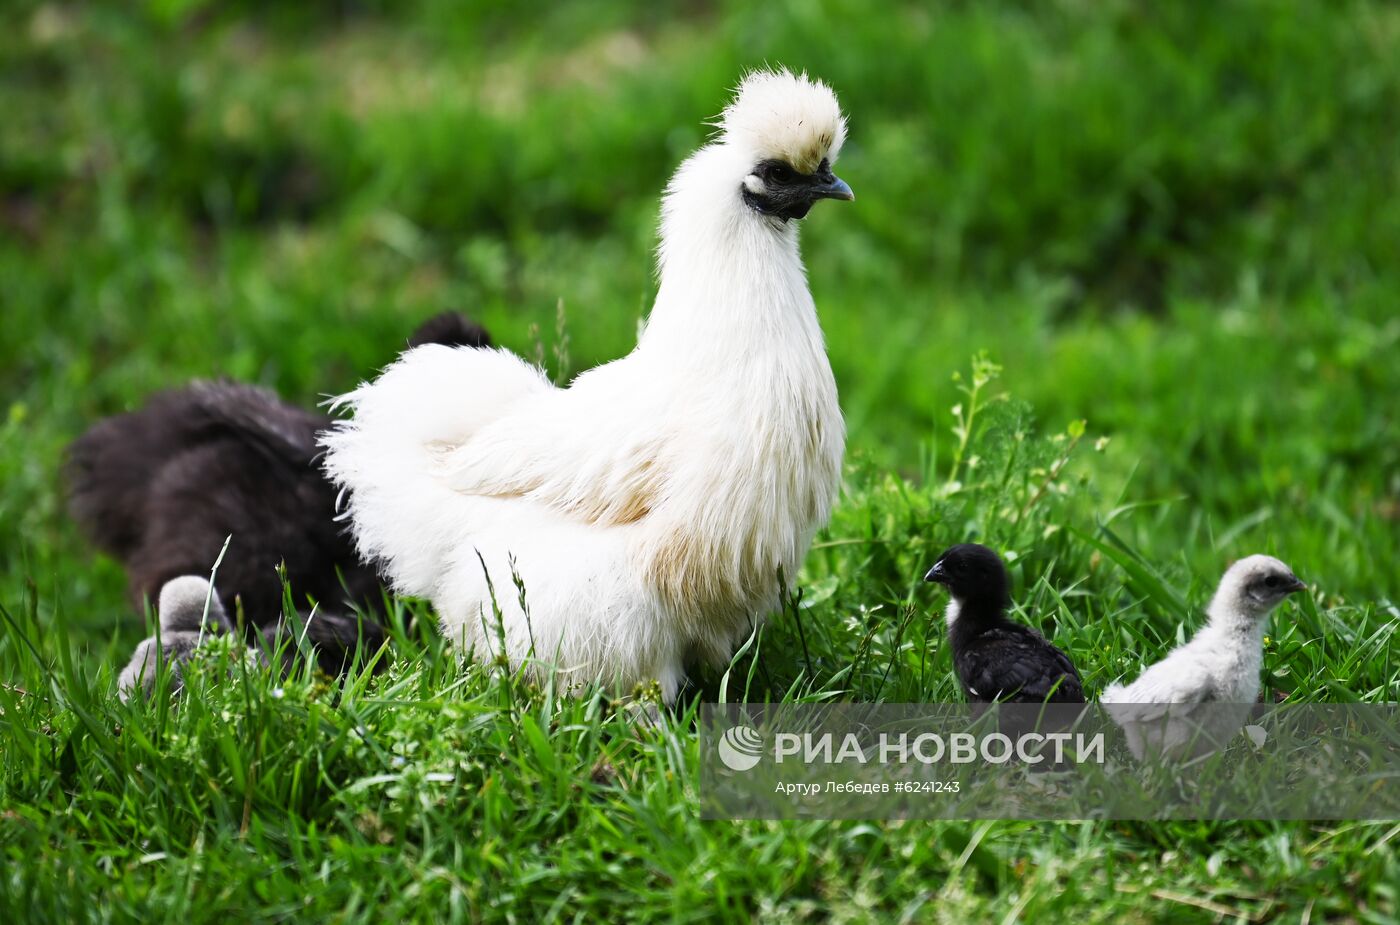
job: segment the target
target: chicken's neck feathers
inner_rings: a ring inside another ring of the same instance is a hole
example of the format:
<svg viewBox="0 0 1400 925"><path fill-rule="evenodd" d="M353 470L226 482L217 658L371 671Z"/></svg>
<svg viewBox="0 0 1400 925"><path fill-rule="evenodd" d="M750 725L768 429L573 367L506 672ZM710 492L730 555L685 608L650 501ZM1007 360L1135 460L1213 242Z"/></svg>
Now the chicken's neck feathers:
<svg viewBox="0 0 1400 925"><path fill-rule="evenodd" d="M956 652L971 644L980 637L990 632L999 630L1012 633L1035 632L1029 628L1011 619L1008 615L1008 606L993 599L973 599L951 600L945 613L949 633L950 643Z"/></svg>
<svg viewBox="0 0 1400 925"><path fill-rule="evenodd" d="M665 358L666 362L704 362L718 357L729 365L748 356L770 357L775 353L825 357L824 344L800 252L796 222L785 222L754 212L740 196L740 184L749 165L727 145L713 145L698 152L681 167L667 191L662 207L661 242L658 252L659 289L637 352Z"/></svg>
<svg viewBox="0 0 1400 925"><path fill-rule="evenodd" d="M1252 613L1238 606L1236 602L1221 599L1218 595L1207 608L1208 622L1201 632L1214 642L1230 646L1260 646L1268 622L1268 614Z"/></svg>

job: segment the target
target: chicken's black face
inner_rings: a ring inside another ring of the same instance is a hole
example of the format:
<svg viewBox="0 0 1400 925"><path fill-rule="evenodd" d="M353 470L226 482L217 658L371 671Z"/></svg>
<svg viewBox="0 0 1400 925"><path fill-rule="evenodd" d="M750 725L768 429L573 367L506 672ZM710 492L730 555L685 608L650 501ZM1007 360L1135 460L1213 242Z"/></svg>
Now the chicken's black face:
<svg viewBox="0 0 1400 925"><path fill-rule="evenodd" d="M1005 567L1000 557L992 550L979 544L958 544L945 551L926 575L924 580L944 585L955 599L963 601L976 600L999 606L1009 603L1009 583Z"/></svg>
<svg viewBox="0 0 1400 925"><path fill-rule="evenodd" d="M1284 598L1293 593L1306 590L1308 586L1296 577L1289 569L1272 566L1268 566L1248 573L1244 579L1244 594L1260 608L1270 609L1281 603Z"/></svg>
<svg viewBox="0 0 1400 925"><path fill-rule="evenodd" d="M767 159L756 164L741 186L743 199L749 207L762 214L774 216L784 221L804 218L814 203L821 199L853 200L854 196L849 186L833 174L828 160L823 159L812 174L801 173L783 160Z"/></svg>

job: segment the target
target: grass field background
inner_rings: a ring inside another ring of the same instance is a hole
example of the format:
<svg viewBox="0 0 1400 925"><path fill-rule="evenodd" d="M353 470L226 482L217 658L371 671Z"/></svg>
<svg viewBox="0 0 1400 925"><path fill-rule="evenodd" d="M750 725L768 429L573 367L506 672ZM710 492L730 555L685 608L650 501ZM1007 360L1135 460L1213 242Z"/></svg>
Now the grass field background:
<svg viewBox="0 0 1400 925"><path fill-rule="evenodd" d="M1276 553L1315 589L1277 613L1264 660L1267 695L1298 700L1400 700L1396 566L1400 531L1400 6L1379 2L857 4L852 2L496 4L439 0L281 4L181 0L88 5L16 0L0 41L0 637L0 920L144 920L887 921L1395 921L1400 870L1396 824L699 823L693 714L698 698L955 700L937 590L917 579L946 544L979 539L1007 551L1026 615L1073 655L1091 692L1155 659L1196 626L1215 580L1232 557ZM642 724L607 691L573 701L454 657L429 633L401 634L390 671L337 686L304 674L285 682L213 662L177 703L117 704L113 677L145 626L126 604L121 569L87 550L64 515L58 470L64 446L91 422L197 376L261 382L306 405L345 390L389 360L418 321L446 307L463 310L560 377L628 351L655 290L651 259L659 191L746 68L767 62L807 70L833 84L852 121L839 169L858 201L817 207L802 242L851 433L844 496L799 579L802 593L724 674L707 675L662 726Z"/></svg>

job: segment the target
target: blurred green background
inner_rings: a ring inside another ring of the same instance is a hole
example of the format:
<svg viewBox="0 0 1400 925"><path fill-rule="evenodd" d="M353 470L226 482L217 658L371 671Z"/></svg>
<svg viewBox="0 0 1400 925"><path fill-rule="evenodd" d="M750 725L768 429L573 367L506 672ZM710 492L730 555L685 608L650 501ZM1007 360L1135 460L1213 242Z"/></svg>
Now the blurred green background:
<svg viewBox="0 0 1400 925"><path fill-rule="evenodd" d="M1053 426L1087 417L1091 434L1114 438L1097 477L1128 500L1183 499L1138 539L1152 555L1173 556L1202 517L1220 531L1254 516L1258 543L1303 530L1312 540L1294 555L1299 573L1391 594L1400 510L1400 362L1400 10L1390 3L955 3L872 7L848 2L502 4L445 2L9 4L0 70L0 391L8 417L0 460L0 592L10 598L27 576L105 624L120 577L82 557L57 503L55 468L62 446L91 421L197 375L258 380L303 403L343 390L388 360L421 317L452 307L482 319L503 343L555 363L555 311L563 302L573 371L628 351L653 293L651 252L659 191L676 164L699 143L743 69L767 62L808 70L833 84L852 120L841 171L860 197L852 207L824 206L806 223L804 249L850 425L852 455L911 472L922 443L947 432L952 372L983 347L1005 366L1004 386ZM1220 557L1205 547L1192 564L1216 573Z"/></svg>
<svg viewBox="0 0 1400 925"><path fill-rule="evenodd" d="M911 601L919 562L946 543L982 534L997 512L974 498L966 520L930 517L951 447L957 371L982 349L1004 367L995 387L1027 403L1050 433L1087 419L1086 447L1043 526L1046 552L1014 568L1023 587L1057 556L1057 593L1085 579L1106 614L1144 599L1062 525L1088 532L1102 519L1197 604L1231 557L1276 552L1319 590L1290 651L1324 652L1294 676L1270 654L1269 686L1394 700L1400 664L1393 656L1400 518L1400 5L1372 0L1195 3L1067 0L874 5L837 0L748 3L221 2L182 0L87 4L9 0L0 32L0 603L64 619L94 664L139 636L117 566L88 552L63 514L58 470L64 446L91 422L197 376L256 380L306 405L343 391L391 359L420 319L452 307L483 321L499 341L566 375L628 351L655 291L652 262L659 192L747 68L778 63L828 80L851 118L839 171L858 201L819 206L803 226L804 252L850 428L848 493L805 578L828 619L829 677L842 665L869 603ZM1386 840L1296 828L1259 837L1275 889L1327 892ZM1207 883L1219 872L1213 831L1066 829L1055 842L1087 878L1083 921L1118 891L1099 880L1099 838L1125 838L1144 877L1178 840L1199 838L1183 868ZM1092 602L1057 604L1094 688L1149 656L1137 629L1099 647ZM862 847L849 827L772 836L805 860L806 838L822 840L825 876L840 880ZM1034 829L1003 834L1037 860L1047 898L1068 889ZM1330 857L1326 884L1307 886L1297 866L1307 854ZM1346 648L1366 638L1387 653L1359 667ZM1168 644L1178 622L1155 600L1155 638ZM698 840L720 837L708 829L671 844L682 868ZM920 839L887 828L889 863ZM1389 895L1372 865L1361 904ZM0 641L0 665L27 657L13 639ZM893 697L882 676L855 691ZM860 898L858 881L830 889Z"/></svg>

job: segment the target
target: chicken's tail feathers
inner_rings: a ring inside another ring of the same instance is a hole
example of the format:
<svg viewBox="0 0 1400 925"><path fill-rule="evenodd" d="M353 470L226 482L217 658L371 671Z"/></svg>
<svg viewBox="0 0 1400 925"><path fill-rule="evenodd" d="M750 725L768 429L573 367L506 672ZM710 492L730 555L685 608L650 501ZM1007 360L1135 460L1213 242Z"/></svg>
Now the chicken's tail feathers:
<svg viewBox="0 0 1400 925"><path fill-rule="evenodd" d="M310 460L317 450L315 435L326 419L289 406L264 389L228 382L197 382L185 388L157 394L140 409L99 420L69 446L63 466L70 514L93 545L121 559L127 559L141 543L151 486L167 464L206 441L233 437L261 455L283 460Z"/></svg>
<svg viewBox="0 0 1400 925"><path fill-rule="evenodd" d="M1102 692L1099 699L1099 704L1102 710L1119 726L1131 725L1136 720L1136 705L1131 702L1124 685L1115 683L1108 686Z"/></svg>
<svg viewBox="0 0 1400 925"><path fill-rule="evenodd" d="M342 492L341 513L348 520L360 555L379 564L401 593L429 596L445 569L445 557L457 548L470 526L463 521L471 499L451 488L440 475L442 457L523 399L553 389L541 371L506 350L427 345L407 352L377 379L338 399L333 406L353 412L353 417L340 420L322 436L325 472Z"/></svg>
<svg viewBox="0 0 1400 925"><path fill-rule="evenodd" d="M141 422L131 416L103 419L91 427L68 447L63 467L69 513L88 540L100 549L119 558L129 556L141 542L140 513L144 507L148 489L147 476L149 457L145 449L147 442L131 431L144 429ZM129 432L127 424L135 424Z"/></svg>
<svg viewBox="0 0 1400 925"><path fill-rule="evenodd" d="M1100 698L1100 703L1105 712L1121 727L1125 729L1159 721L1183 706L1169 702L1156 702L1160 696L1141 689L1135 690L1128 686L1114 684L1106 688Z"/></svg>

